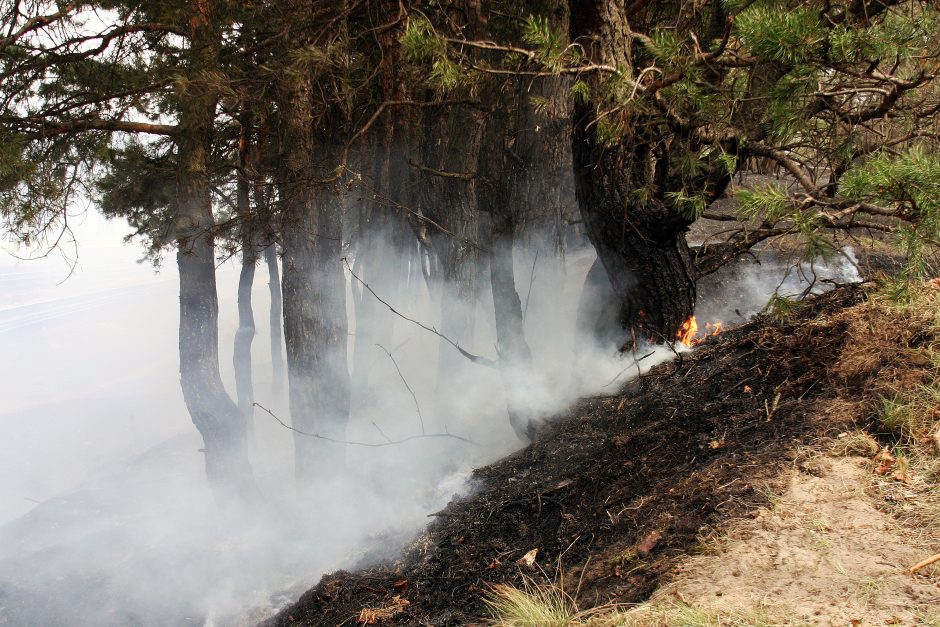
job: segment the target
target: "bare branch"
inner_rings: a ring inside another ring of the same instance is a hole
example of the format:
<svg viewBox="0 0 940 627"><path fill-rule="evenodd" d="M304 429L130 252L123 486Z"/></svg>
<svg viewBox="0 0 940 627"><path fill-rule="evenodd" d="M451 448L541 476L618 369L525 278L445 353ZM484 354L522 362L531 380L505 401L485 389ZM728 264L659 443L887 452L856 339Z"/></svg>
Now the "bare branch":
<svg viewBox="0 0 940 627"><path fill-rule="evenodd" d="M273 418L283 427L298 434L337 444L359 446L371 448L375 448L406 443L413 440L422 439L428 439L449 438L470 444L477 445L474 441L459 435L453 434L447 432L439 433L422 434L410 436L397 440L391 440L386 437L387 442L373 443L343 440L322 435L318 433L313 433L294 428L286 423L279 417L269 409L255 401L252 405L258 407Z"/></svg>
<svg viewBox="0 0 940 627"><path fill-rule="evenodd" d="M376 344L376 346L385 352L395 367L401 380L413 399L419 421L422 434L425 434L425 426L422 413L420 407L416 394L408 383L403 374L396 359L394 358L393 354L380 344Z"/></svg>
<svg viewBox="0 0 940 627"><path fill-rule="evenodd" d="M440 333L434 328L406 316L397 310L390 304L377 295L374 290L357 275L352 269L345 256L343 262L352 277L357 281L377 300L384 305L394 314L402 318L439 337L459 351L462 355L474 363L494 368L497 367L497 361L484 357L470 353L459 346L455 341Z"/></svg>

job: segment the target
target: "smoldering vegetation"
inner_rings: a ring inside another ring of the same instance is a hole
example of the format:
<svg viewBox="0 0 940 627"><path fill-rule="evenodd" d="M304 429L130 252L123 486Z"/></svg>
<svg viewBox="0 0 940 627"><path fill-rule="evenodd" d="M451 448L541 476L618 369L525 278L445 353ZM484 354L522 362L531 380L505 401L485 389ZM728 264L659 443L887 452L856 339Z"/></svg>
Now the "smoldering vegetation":
<svg viewBox="0 0 940 627"><path fill-rule="evenodd" d="M404 266L405 278L397 294L389 295L373 277L347 274L350 361L354 391L346 444L318 443L345 452L345 467L297 495L292 464L293 433L260 408L254 410L250 453L263 498L256 507L217 506L205 477L199 437L190 426L165 440L154 439L144 452L100 460L94 473L0 528L0 625L93 625L251 625L291 601L326 572L392 557L455 495L474 490L467 478L472 470L522 446L507 420L504 384L498 370L470 362L451 345L406 317L430 327L463 333L459 346L480 356L496 357L493 309L482 289L475 312L457 311L460 320L441 320L442 299L456 287L426 280L421 268ZM550 418L580 396L615 392L626 379L673 355L664 347L618 352L616 345L587 341L577 323L580 311L604 312L605 304L584 302L583 284L595 257L590 247L576 247L561 257L541 247L516 245L514 264L534 370L511 374L529 417ZM699 319L733 324L760 310L774 291L796 294L810 288L807 274L794 271L783 259L734 265L700 284ZM168 367L127 383L124 392L158 405L140 409L139 415L183 425L187 419ZM289 424L287 394L272 390L270 353L260 314L253 363L256 402ZM235 331L234 297L236 272L230 267L220 270L222 365L227 385L232 386L231 341ZM164 337L174 336L166 321L124 318L122 309L103 306L96 312L100 325L164 328ZM854 266L844 258L816 266L817 289L826 289L821 279L854 280ZM151 307L156 318L160 294L135 294L137 313ZM255 281L255 312L265 312L269 302L265 281ZM43 460L49 476L76 479L54 457ZM421 257L387 246L382 252L389 264ZM128 439L128 431L115 427L107 446L113 451ZM370 329L371 346L356 346L365 325ZM100 348L133 359L125 345ZM47 439L75 437L68 430L48 432ZM40 369L24 355L19 369ZM171 361L175 346L166 342L164 359ZM148 389L166 390L164 399L145 394ZM602 302L604 289L588 292ZM89 365L100 357L87 354ZM399 315L377 300L386 300Z"/></svg>

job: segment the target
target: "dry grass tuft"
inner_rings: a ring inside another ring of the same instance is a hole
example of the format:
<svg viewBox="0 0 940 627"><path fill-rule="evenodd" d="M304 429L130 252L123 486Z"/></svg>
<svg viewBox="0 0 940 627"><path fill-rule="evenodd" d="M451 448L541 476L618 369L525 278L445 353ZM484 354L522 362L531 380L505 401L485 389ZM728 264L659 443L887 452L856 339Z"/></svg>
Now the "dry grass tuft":
<svg viewBox="0 0 940 627"><path fill-rule="evenodd" d="M548 627L560 627L576 624L577 608L572 598L559 587L552 585L538 585L525 578L521 589L505 584L494 585L484 600L490 611L493 619L490 624L502 627L526 627L540 625Z"/></svg>
<svg viewBox="0 0 940 627"><path fill-rule="evenodd" d="M907 290L900 301L884 290L866 303L846 311L852 340L847 344L836 369L837 380L848 386L860 384L863 393L874 400L872 411L874 421L870 429L888 445L872 454L872 438L860 432L853 432L834 443L834 453L857 454L874 459L875 483L886 507L906 530L913 542L929 549L940 535L940 281L934 280Z"/></svg>
<svg viewBox="0 0 940 627"><path fill-rule="evenodd" d="M574 600L559 587L551 584L538 585L527 579L521 589L502 584L494 586L486 601L491 610L492 618L487 624L496 627L793 627L805 624L787 620L781 611L762 605L746 608L724 609L705 609L682 603L646 604L629 609L613 605L602 606L579 612Z"/></svg>
<svg viewBox="0 0 940 627"><path fill-rule="evenodd" d="M831 454L842 457L851 456L856 456L872 458L881 450L881 446L876 439L866 432L860 430L856 430L839 436L833 444L830 450Z"/></svg>

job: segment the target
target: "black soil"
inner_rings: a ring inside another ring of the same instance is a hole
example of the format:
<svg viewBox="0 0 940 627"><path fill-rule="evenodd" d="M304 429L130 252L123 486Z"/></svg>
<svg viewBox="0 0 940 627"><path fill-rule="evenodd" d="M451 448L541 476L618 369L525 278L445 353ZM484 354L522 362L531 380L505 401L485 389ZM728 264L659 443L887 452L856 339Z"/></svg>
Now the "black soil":
<svg viewBox="0 0 940 627"><path fill-rule="evenodd" d="M494 582L521 583L526 576L538 581L562 579L583 608L606 601L631 603L643 601L651 594L679 556L695 548L701 536L728 519L748 516L767 501L768 488L780 479L782 467L797 463L815 441L845 425L815 422L811 405L832 395L829 374L847 338L844 324L807 324L864 298L862 289L848 286L807 301L795 319L782 324L764 317L717 336L673 362L661 365L612 396L584 400L540 429L535 444L474 474L478 484L474 495L451 502L395 563L379 565L360 572L331 574L267 624L272 625L353 625L371 620L394 625L468 625L486 618L485 593ZM531 550L538 549L534 566L518 562Z"/></svg>

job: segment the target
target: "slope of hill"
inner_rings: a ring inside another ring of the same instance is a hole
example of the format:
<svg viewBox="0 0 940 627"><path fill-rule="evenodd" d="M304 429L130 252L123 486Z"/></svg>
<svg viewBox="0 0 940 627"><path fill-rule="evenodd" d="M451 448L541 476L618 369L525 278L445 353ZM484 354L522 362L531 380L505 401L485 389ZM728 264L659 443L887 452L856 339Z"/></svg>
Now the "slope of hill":
<svg viewBox="0 0 940 627"><path fill-rule="evenodd" d="M905 574L913 559L940 550L940 498L937 487L940 324L940 288L927 284L912 305L900 306L881 301L872 284L843 287L709 339L705 344L630 382L616 395L585 399L543 427L533 445L476 473L474 494L450 503L396 561L358 571L332 573L267 625L395 624L399 625L536 624L886 624L936 624L940 571L933 565ZM555 604L552 621L538 613Z"/></svg>

